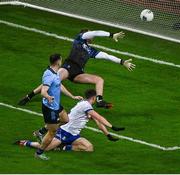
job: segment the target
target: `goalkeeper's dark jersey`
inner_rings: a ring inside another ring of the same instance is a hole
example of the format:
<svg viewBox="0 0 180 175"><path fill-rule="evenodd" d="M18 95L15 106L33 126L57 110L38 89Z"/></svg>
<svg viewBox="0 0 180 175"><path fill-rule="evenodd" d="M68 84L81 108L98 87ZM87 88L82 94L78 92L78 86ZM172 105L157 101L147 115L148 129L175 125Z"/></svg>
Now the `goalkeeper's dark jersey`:
<svg viewBox="0 0 180 175"><path fill-rule="evenodd" d="M77 65L78 65L79 68L84 69L85 64L86 64L90 57L91 58L95 58L95 56L100 52L98 51L94 48L88 45L86 40L82 39L82 35L84 34L80 33L82 34L79 34L76 38L73 43L72 49L70 53L70 54L66 60L66 61L71 62Z"/></svg>

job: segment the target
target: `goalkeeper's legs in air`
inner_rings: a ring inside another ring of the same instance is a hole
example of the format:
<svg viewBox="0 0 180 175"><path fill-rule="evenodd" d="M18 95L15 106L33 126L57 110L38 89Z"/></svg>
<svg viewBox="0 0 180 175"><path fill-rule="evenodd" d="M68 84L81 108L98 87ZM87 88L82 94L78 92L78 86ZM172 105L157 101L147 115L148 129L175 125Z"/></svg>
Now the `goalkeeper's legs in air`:
<svg viewBox="0 0 180 175"><path fill-rule="evenodd" d="M96 88L97 97L96 98L96 103L97 107L107 108L111 108L112 106L112 104L107 102L103 100L103 94L104 82L103 78L100 77L100 76L88 74L84 73L84 74L77 75L74 79L74 82L79 83L87 84L85 83L91 84L95 84Z"/></svg>
<svg viewBox="0 0 180 175"><path fill-rule="evenodd" d="M95 84L96 88L97 96L96 101L97 107L104 108L108 109L112 107L112 104L107 102L104 100L103 99L103 94L104 80L100 76L88 74L81 72L77 72L76 76L70 74L72 70L68 70L64 68L60 68L59 72L61 76L61 79L62 81L68 79L68 78L72 81L76 83L91 84ZM26 103L30 101L33 97L41 92L42 85L39 85L38 87L29 93L18 102L19 105L26 105Z"/></svg>

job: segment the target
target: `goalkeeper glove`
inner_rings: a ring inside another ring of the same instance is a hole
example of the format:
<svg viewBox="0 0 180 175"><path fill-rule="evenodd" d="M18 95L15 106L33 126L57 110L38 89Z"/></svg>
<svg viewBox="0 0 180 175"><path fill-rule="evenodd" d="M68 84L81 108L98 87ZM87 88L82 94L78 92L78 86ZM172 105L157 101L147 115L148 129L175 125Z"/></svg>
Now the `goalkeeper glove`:
<svg viewBox="0 0 180 175"><path fill-rule="evenodd" d="M110 34L110 38L111 36L117 43L119 38L120 39L124 38L125 34L124 32L120 32L118 33Z"/></svg>
<svg viewBox="0 0 180 175"><path fill-rule="evenodd" d="M114 141L114 142L119 140L119 138L115 137L114 137L110 134L107 135L108 140L113 141Z"/></svg>
<svg viewBox="0 0 180 175"><path fill-rule="evenodd" d="M122 66L123 64L125 68L126 67L129 71L132 71L136 66L136 65L131 63L132 59L128 59L130 60L123 60L122 62Z"/></svg>
<svg viewBox="0 0 180 175"><path fill-rule="evenodd" d="M126 129L123 127L118 127L112 126L111 129L115 131L121 131Z"/></svg>

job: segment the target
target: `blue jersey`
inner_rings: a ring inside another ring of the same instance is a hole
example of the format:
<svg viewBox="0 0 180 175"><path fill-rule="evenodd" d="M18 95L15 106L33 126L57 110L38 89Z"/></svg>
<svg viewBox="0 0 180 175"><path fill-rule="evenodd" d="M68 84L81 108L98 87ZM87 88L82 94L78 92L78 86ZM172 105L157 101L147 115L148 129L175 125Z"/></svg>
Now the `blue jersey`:
<svg viewBox="0 0 180 175"><path fill-rule="evenodd" d="M73 43L72 49L69 56L68 56L67 60L72 62L76 64L77 64L82 70L89 59L90 58L95 58L95 56L100 52L98 51L94 48L88 45L87 40L83 39L82 38L83 33L80 33L75 39Z"/></svg>
<svg viewBox="0 0 180 175"><path fill-rule="evenodd" d="M54 71L54 70L49 67L44 73L42 79L42 84L46 86L49 86L48 92L49 96L53 96L54 98L53 102L51 103L50 104L46 98L44 98L42 99L42 103L49 108L53 110L59 110L60 106L60 96L61 92L60 88L61 86L61 82L60 75L55 72Z"/></svg>

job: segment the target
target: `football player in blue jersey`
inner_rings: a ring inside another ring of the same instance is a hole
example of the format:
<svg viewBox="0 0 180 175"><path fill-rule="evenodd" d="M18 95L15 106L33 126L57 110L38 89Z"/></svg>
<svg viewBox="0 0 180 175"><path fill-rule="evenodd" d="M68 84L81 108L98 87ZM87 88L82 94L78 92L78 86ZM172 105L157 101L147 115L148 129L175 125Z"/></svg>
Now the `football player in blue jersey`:
<svg viewBox="0 0 180 175"><path fill-rule="evenodd" d="M35 157L45 160L48 160L48 157L47 157L43 154L45 150L51 142L59 126L59 120L63 120L60 118L62 111L63 113L63 108L60 102L61 96L61 77L60 73L58 73L59 68L61 65L61 56L58 54L53 54L55 55L51 55L49 60L50 62L50 66L44 71L42 79L42 85L41 94L43 98L42 99L42 111L47 130L48 130L42 141L41 145L40 146L37 150L35 154ZM69 121L68 116L69 115L64 115L63 122L63 123L67 123Z"/></svg>

